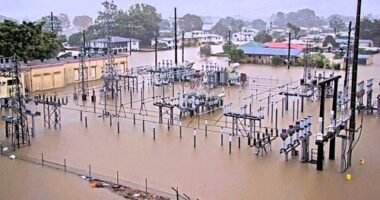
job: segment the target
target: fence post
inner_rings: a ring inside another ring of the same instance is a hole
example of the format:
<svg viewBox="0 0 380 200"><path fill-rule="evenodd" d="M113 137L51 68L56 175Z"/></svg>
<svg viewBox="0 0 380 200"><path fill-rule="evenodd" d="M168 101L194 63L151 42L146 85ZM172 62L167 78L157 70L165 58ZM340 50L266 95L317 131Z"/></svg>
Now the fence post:
<svg viewBox="0 0 380 200"><path fill-rule="evenodd" d="M156 136L155 138L155 131L156 133L155 129L155 125L154 124L153 131L153 140L155 141Z"/></svg>
<svg viewBox="0 0 380 200"><path fill-rule="evenodd" d="M223 128L222 126L220 131L221 141L221 146L223 146Z"/></svg>
<svg viewBox="0 0 380 200"><path fill-rule="evenodd" d="M41 157L42 162L41 162L43 167L44 163L44 154L42 152Z"/></svg>
<svg viewBox="0 0 380 200"><path fill-rule="evenodd" d="M180 134L180 140L182 137L182 122L180 122L179 132Z"/></svg>
<svg viewBox="0 0 380 200"><path fill-rule="evenodd" d="M205 137L207 138L208 125L208 121L206 119L205 121Z"/></svg>
<svg viewBox="0 0 380 200"><path fill-rule="evenodd" d="M119 185L119 171L117 171L117 185Z"/></svg>
<svg viewBox="0 0 380 200"><path fill-rule="evenodd" d="M231 154L232 144L232 136L230 133L229 138L229 154Z"/></svg>
<svg viewBox="0 0 380 200"><path fill-rule="evenodd" d="M197 133L195 127L194 129L194 133L193 131L194 137L194 148L196 148L196 135Z"/></svg>
<svg viewBox="0 0 380 200"><path fill-rule="evenodd" d="M91 165L89 163L89 180L91 181L92 178L91 173Z"/></svg>
<svg viewBox="0 0 380 200"><path fill-rule="evenodd" d="M64 170L66 173L66 159L64 159Z"/></svg>
<svg viewBox="0 0 380 200"><path fill-rule="evenodd" d="M147 194L148 192L148 185L147 178L145 178L145 190Z"/></svg>

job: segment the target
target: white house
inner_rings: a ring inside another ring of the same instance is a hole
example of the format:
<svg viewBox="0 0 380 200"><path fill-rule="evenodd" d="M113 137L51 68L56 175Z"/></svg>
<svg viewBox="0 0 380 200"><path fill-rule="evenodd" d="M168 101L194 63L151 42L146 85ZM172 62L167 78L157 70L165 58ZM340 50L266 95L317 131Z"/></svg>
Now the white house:
<svg viewBox="0 0 380 200"><path fill-rule="evenodd" d="M204 44L222 44L223 42L223 37L219 35L206 33L203 31L194 31L190 32L186 32L184 35L184 41L185 45L194 46L198 46ZM160 38L158 39L158 43L163 45L169 48L173 48L175 43L174 41L175 41L174 37L167 37L165 38ZM180 46L182 45L182 34L179 34L177 38L177 45ZM155 39L151 39L151 45L154 46L155 44Z"/></svg>
<svg viewBox="0 0 380 200"><path fill-rule="evenodd" d="M171 37L167 37L163 38L160 38L157 40L159 45L162 45L168 48L173 48L175 45L175 40L173 36L173 38ZM177 45L180 46L181 46L181 39L179 38L177 38L178 42L177 40ZM151 43L152 48L155 44L155 39L152 39L151 42Z"/></svg>
<svg viewBox="0 0 380 200"><path fill-rule="evenodd" d="M207 43L212 44L222 44L223 42L223 37L219 35L215 34L210 34L203 31L194 31L190 32L186 32L184 35L185 43L189 43L198 45L207 44Z"/></svg>
<svg viewBox="0 0 380 200"><path fill-rule="evenodd" d="M140 49L139 44L140 41L136 39L131 38L127 38L116 36L111 36L110 39L110 44L108 38L103 38L87 41L86 44L87 47L96 48L108 48L108 42L110 46L114 51L119 53L126 52L130 51L130 47L133 50L138 50Z"/></svg>
<svg viewBox="0 0 380 200"><path fill-rule="evenodd" d="M256 36L259 31L255 29L248 27L243 27L241 32L234 33L232 36L232 40L235 41L239 42L240 41L244 41L248 42L250 41L254 41L254 37Z"/></svg>

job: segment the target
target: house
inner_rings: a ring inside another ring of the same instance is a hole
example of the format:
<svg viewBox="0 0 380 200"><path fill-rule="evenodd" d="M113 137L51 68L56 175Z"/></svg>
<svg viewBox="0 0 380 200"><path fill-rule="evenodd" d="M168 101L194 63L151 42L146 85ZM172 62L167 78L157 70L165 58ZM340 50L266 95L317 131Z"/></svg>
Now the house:
<svg viewBox="0 0 380 200"><path fill-rule="evenodd" d="M156 41L158 41L158 46L165 48L174 48L175 44L175 40L174 37L166 37L164 38L160 38ZM177 45L180 46L181 46L182 42L180 38L177 38ZM152 39L151 42L151 43L152 48L155 44L155 39Z"/></svg>
<svg viewBox="0 0 380 200"><path fill-rule="evenodd" d="M267 46L269 48L286 49L288 49L288 42L284 43L274 42L268 42L263 45ZM306 45L298 44L296 44L292 43L291 45L291 49L297 49L303 51L301 50L306 49Z"/></svg>
<svg viewBox="0 0 380 200"><path fill-rule="evenodd" d="M370 65L374 63L374 60L372 55L367 55L359 54L358 57L358 64L361 65Z"/></svg>
<svg viewBox="0 0 380 200"><path fill-rule="evenodd" d="M112 36L109 38L103 38L87 41L86 44L87 47L96 48L107 48L109 43L110 46L114 51L115 52L119 53L126 52L130 51L130 47L133 50L139 50L140 48L139 44L140 42L139 40L131 38L127 38L116 36Z"/></svg>
<svg viewBox="0 0 380 200"><path fill-rule="evenodd" d="M360 39L359 42L359 47L374 47L374 42L372 40L366 39ZM343 46L347 46L348 40L349 39L336 39L336 41L339 45ZM353 38L351 41L353 42Z"/></svg>
<svg viewBox="0 0 380 200"><path fill-rule="evenodd" d="M255 29L248 27L243 27L241 32L234 33L232 36L232 40L235 41L254 41L254 37L258 34L259 31Z"/></svg>
<svg viewBox="0 0 380 200"><path fill-rule="evenodd" d="M272 61L272 57L280 57L286 59L288 56L288 49L282 48L272 48L258 47L240 46L239 48L244 51L245 57L242 61L245 62L255 63L262 64L271 64ZM295 60L302 56L302 49L291 49L290 54L291 59Z"/></svg>
<svg viewBox="0 0 380 200"><path fill-rule="evenodd" d="M215 34L210 34L203 31L193 31L191 32L186 32L184 35L185 46L186 45L193 46L197 46L205 44L222 44L223 42L224 41L222 36Z"/></svg>
<svg viewBox="0 0 380 200"><path fill-rule="evenodd" d="M246 43L242 45L240 45L240 48L257 48L257 47L261 48L265 48L268 47L263 44L258 42L251 41L251 42Z"/></svg>
<svg viewBox="0 0 380 200"><path fill-rule="evenodd" d="M374 57L373 55L359 54L358 57L358 64L361 65L372 65L374 62ZM352 62L353 60L353 58L351 57L349 57L349 62ZM348 60L347 59L346 55L344 58L344 61Z"/></svg>

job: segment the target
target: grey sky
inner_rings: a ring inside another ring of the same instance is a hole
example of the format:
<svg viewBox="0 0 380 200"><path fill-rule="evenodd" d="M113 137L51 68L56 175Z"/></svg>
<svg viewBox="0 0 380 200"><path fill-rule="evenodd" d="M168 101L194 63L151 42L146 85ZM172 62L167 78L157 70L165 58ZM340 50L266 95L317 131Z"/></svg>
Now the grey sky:
<svg viewBox="0 0 380 200"><path fill-rule="evenodd" d="M144 2L155 6L158 10L165 18L171 16L173 12L173 7L177 6L178 11L180 16L187 13L193 13L205 16L234 16L238 15L249 19L256 18L266 18L275 12L280 11L288 12L297 10L303 8L310 8L316 11L317 15L327 16L335 13L354 16L356 11L356 0L265 0L138 0L115 0L119 7L125 10L132 4L137 3ZM88 15L94 18L101 7L100 3L104 0L0 0L0 14L20 20L25 19L36 19L43 15L49 14L51 10L55 13L67 13L72 18L77 15ZM362 11L364 15L371 14L378 16L380 13L380 5L378 0L363 0L363 6Z"/></svg>

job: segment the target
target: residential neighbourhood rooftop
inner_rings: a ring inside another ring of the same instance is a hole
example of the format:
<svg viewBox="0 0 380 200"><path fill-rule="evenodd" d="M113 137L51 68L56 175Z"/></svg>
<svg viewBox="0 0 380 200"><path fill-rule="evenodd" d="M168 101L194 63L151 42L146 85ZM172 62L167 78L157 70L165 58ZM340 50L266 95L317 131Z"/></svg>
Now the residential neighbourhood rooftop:
<svg viewBox="0 0 380 200"><path fill-rule="evenodd" d="M271 48L253 47L240 47L241 50L243 50L244 54L249 55L271 56L287 56L288 54L288 50L283 48ZM290 54L291 57L299 57L302 52L302 50L300 49L291 49Z"/></svg>

